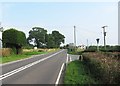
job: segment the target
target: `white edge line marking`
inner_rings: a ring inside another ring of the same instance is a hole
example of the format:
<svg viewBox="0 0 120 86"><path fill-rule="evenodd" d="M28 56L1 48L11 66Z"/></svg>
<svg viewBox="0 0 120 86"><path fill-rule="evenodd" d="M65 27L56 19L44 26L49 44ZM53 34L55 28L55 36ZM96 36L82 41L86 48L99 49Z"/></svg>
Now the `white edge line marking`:
<svg viewBox="0 0 120 86"><path fill-rule="evenodd" d="M70 63L72 60L70 55L70 57Z"/></svg>
<svg viewBox="0 0 120 86"><path fill-rule="evenodd" d="M57 79L55 83L55 85L58 85L59 84L60 76L61 76L64 65L64 62L62 65L59 73Z"/></svg>
<svg viewBox="0 0 120 86"><path fill-rule="evenodd" d="M68 59L69 55L68 53L67 56L66 63L68 63Z"/></svg>
<svg viewBox="0 0 120 86"><path fill-rule="evenodd" d="M63 50L61 51L60 51L51 55L47 57L34 62L19 68L4 74L0 76L0 80L4 79L12 75L17 73L30 67L43 61L50 58L51 57L56 55L62 52L63 51L65 51Z"/></svg>

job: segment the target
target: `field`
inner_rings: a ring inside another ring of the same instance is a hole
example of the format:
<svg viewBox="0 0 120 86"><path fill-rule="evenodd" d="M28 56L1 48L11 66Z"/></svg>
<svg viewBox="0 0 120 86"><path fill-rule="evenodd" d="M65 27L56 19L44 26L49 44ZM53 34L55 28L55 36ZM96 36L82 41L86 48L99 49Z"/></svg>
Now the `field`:
<svg viewBox="0 0 120 86"><path fill-rule="evenodd" d="M15 55L15 54L5 57L0 58L2 64L3 63L4 63L18 60L31 57L33 55L44 54L48 52L39 52L33 51L35 52L27 52L19 55Z"/></svg>
<svg viewBox="0 0 120 86"><path fill-rule="evenodd" d="M32 55L45 54L47 53L56 51L58 49L36 49L38 50L30 49L23 49L23 50L22 54L17 54L19 55L13 54L10 53L10 49L4 49L4 51L2 51L2 55L3 53L4 55L0 57L0 63L5 63L18 60L31 57ZM9 52L9 53L8 54L8 52Z"/></svg>

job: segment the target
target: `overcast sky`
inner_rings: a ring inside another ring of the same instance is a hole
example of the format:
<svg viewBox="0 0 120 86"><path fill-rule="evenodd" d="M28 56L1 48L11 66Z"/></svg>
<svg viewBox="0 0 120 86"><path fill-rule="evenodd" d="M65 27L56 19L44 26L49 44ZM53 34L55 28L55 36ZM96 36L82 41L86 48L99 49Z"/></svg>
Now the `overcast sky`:
<svg viewBox="0 0 120 86"><path fill-rule="evenodd" d="M26 37L28 37L28 33L31 28L35 26L42 27L48 30L48 33L51 33L51 31L56 30L60 31L60 33L64 34L66 38L65 39L65 44L74 42L73 41L73 27L75 24L76 28L77 40L77 45L85 44L85 46L88 38L88 41L89 45L96 45L96 38L100 38L100 45L103 45L103 30L101 27L105 25L109 26L106 28L107 36L106 35L107 44L114 45L118 44L118 3L116 2L15 2L17 3L13 2L7 3L9 2L5 2L0 5L0 8L2 8L2 10L0 13L2 13L0 20L2 21L2 25L5 29L14 28L24 32L26 35Z"/></svg>

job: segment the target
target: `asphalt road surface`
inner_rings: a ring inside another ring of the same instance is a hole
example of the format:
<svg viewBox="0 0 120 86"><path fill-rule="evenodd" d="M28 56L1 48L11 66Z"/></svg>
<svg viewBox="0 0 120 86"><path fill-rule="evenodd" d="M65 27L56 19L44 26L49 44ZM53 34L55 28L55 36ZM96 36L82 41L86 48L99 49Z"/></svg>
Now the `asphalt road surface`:
<svg viewBox="0 0 120 86"><path fill-rule="evenodd" d="M3 78L0 77L2 82L2 84L55 84L59 74L62 64L66 62L67 56L67 51L65 50L61 50L56 52L43 55L35 56L33 58L13 63L4 65L2 67L2 73L3 71L2 76L4 73L4 75L8 73L9 71L9 75L7 77ZM26 67L22 68L19 72L13 71L15 72L10 72L18 68L22 67L24 66ZM26 64L28 66L25 66ZM28 65L29 64L31 65Z"/></svg>

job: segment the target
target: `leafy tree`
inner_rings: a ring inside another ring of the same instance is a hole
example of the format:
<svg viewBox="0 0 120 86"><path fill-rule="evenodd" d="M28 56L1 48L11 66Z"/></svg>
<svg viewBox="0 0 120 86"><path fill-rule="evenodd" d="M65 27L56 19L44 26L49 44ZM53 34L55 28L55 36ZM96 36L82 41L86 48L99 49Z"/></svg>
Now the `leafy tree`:
<svg viewBox="0 0 120 86"><path fill-rule="evenodd" d="M35 28L31 28L33 29L29 31L29 38L28 36L27 40L29 44L32 42L33 42L35 47L36 45L39 49L40 48L46 45L46 42L47 30L43 29L45 28L37 27L33 27Z"/></svg>
<svg viewBox="0 0 120 86"><path fill-rule="evenodd" d="M57 31L52 31L52 35L54 38L55 46L56 48L60 47L61 43L64 43L64 37L65 39L64 35L63 35Z"/></svg>
<svg viewBox="0 0 120 86"><path fill-rule="evenodd" d="M55 46L54 38L52 34L48 34L46 39L47 43L46 46L47 44L47 48L54 48Z"/></svg>
<svg viewBox="0 0 120 86"><path fill-rule="evenodd" d="M31 28L33 29L29 31L29 38L28 36L27 41L29 44L33 44L33 46L37 46L39 48L47 47L48 48L56 48L60 47L60 44L63 43L64 43L64 37L65 39L64 35L63 35L57 31L53 31L52 34L47 34L47 30L43 29L45 28L37 27L33 27L35 28Z"/></svg>
<svg viewBox="0 0 120 86"><path fill-rule="evenodd" d="M2 37L3 47L10 48L12 48L14 50L15 49L16 54L19 54L22 48L22 46L26 45L26 38L25 34L21 31L16 30L12 28L8 30L7 30L2 33Z"/></svg>

